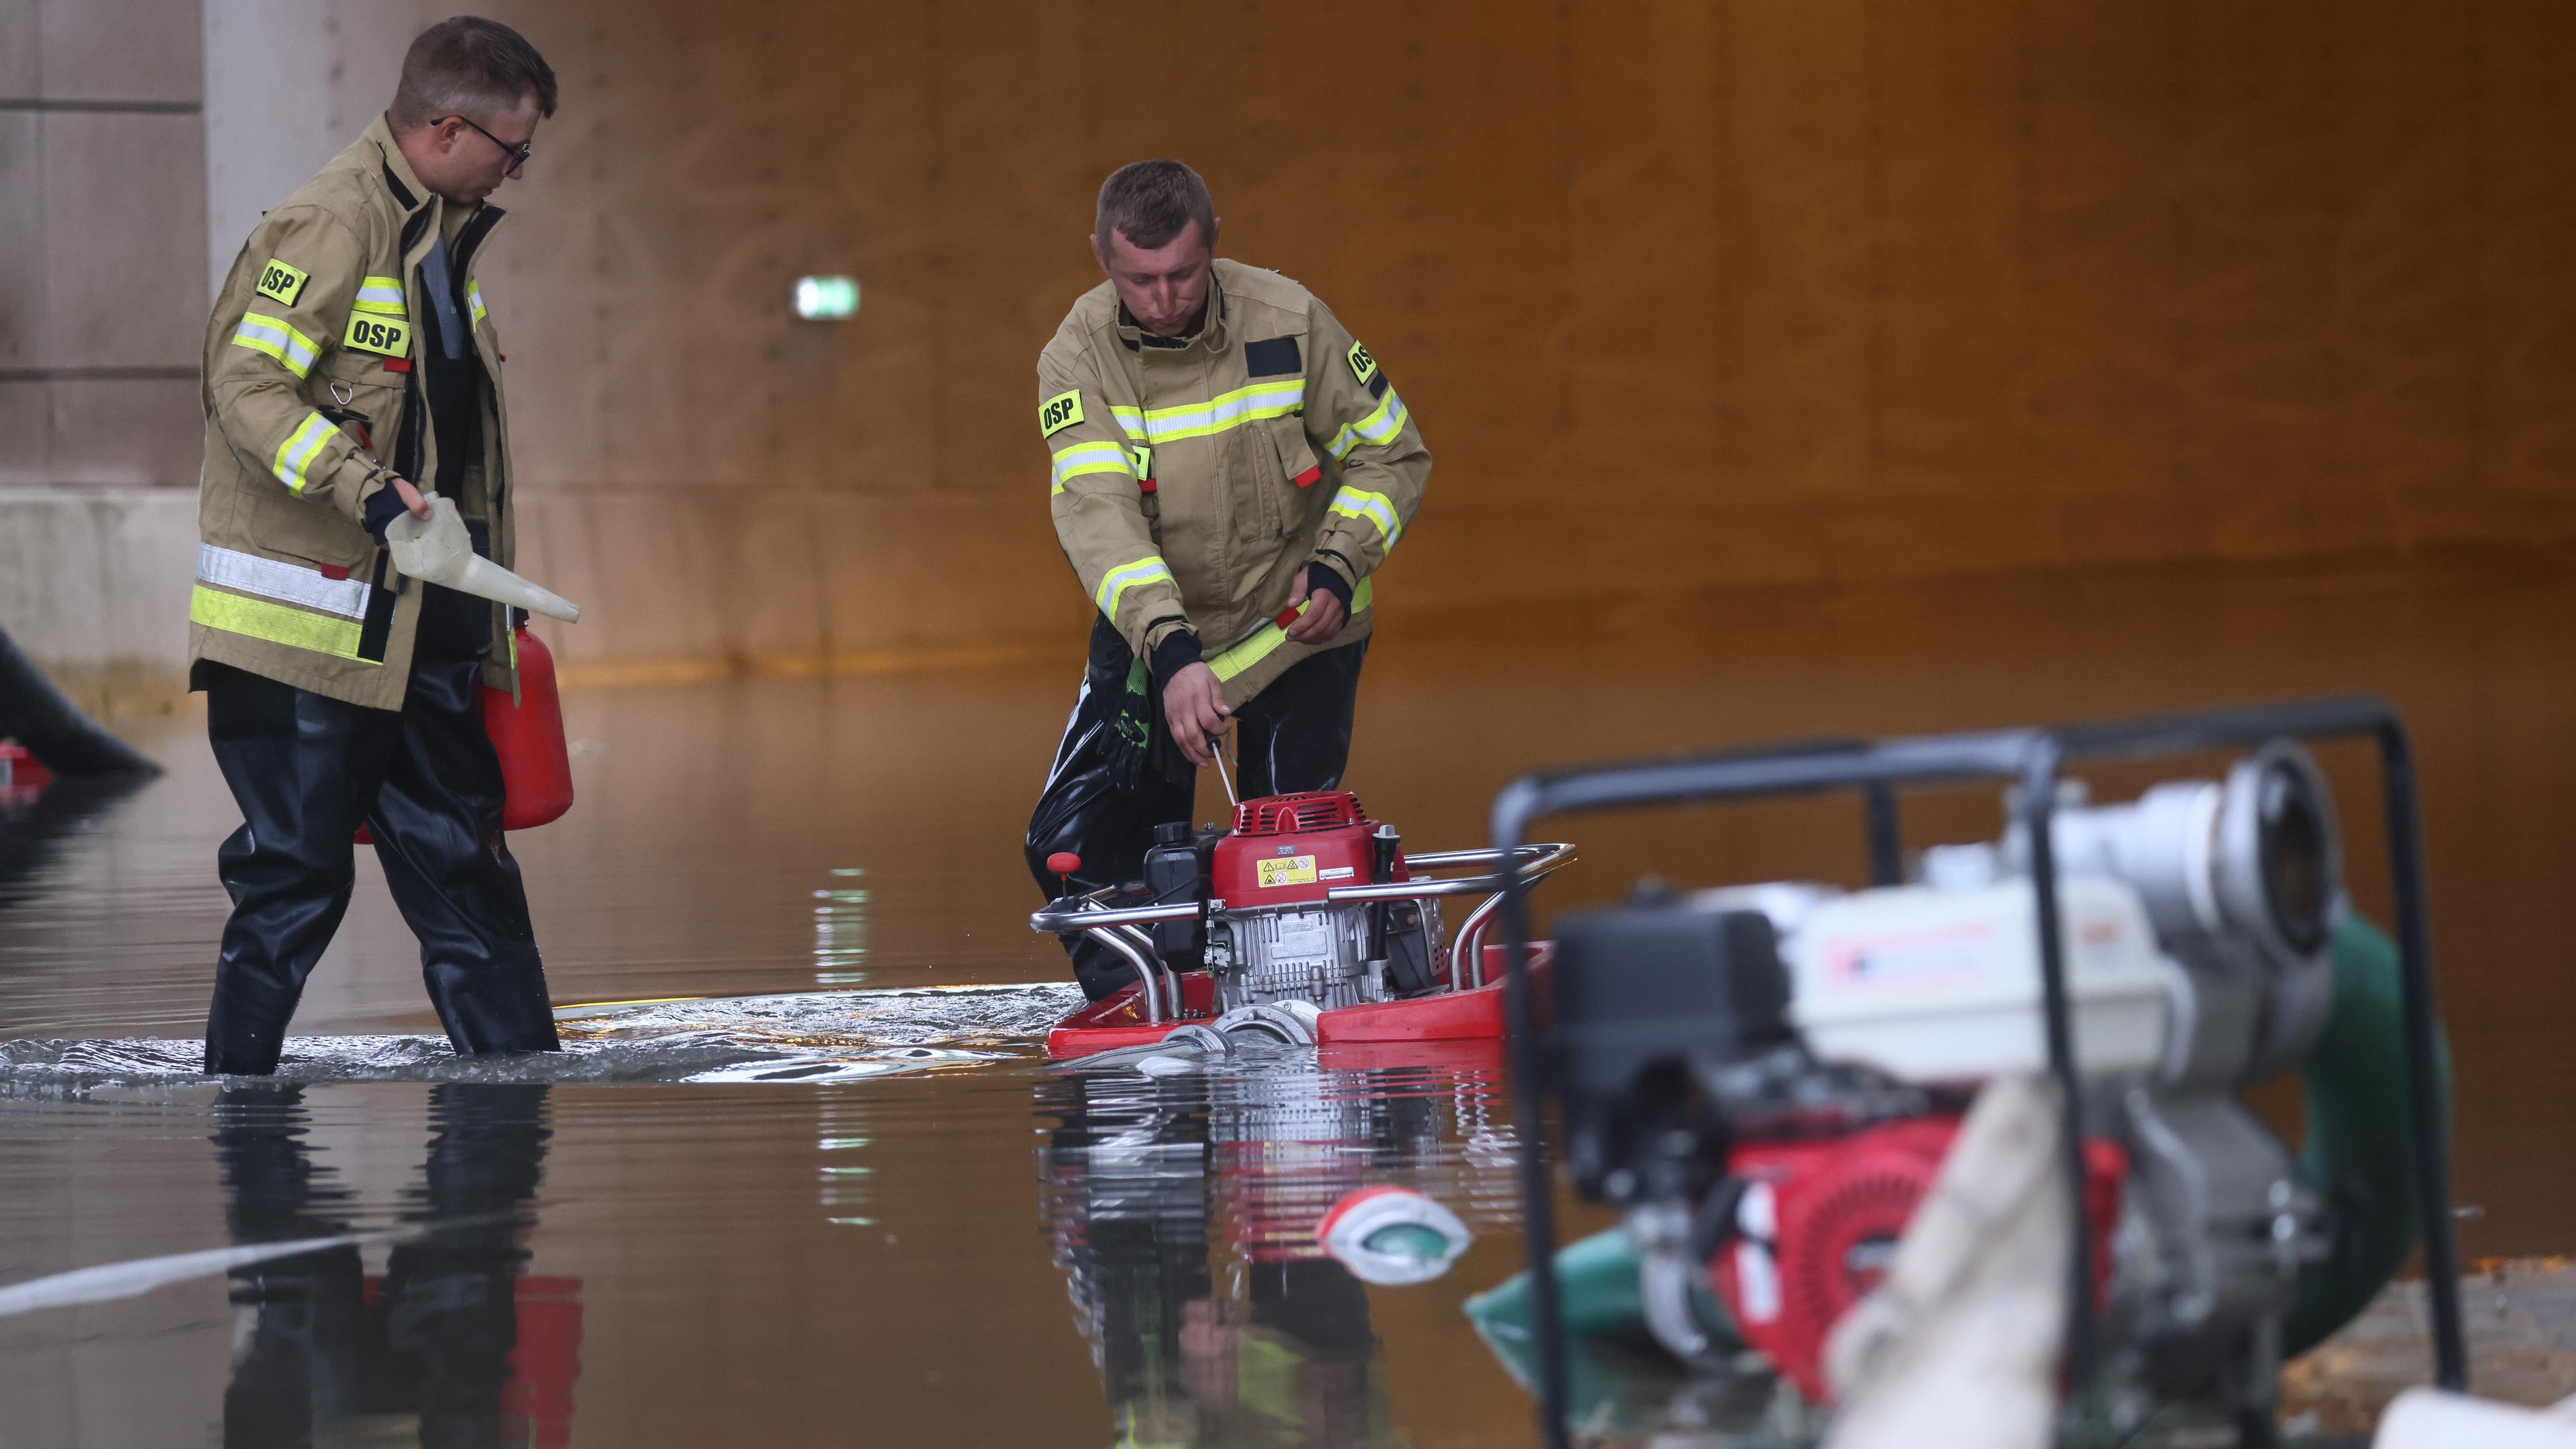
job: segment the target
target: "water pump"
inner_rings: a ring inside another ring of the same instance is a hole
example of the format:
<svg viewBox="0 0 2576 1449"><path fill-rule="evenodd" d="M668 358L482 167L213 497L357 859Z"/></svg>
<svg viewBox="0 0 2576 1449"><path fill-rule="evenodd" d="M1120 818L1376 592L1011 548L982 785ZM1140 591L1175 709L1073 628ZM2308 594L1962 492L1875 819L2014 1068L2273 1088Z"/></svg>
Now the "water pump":
<svg viewBox="0 0 2576 1449"><path fill-rule="evenodd" d="M1219 1010L1287 1000L1306 1001L1324 1010L1418 994L1438 987L1447 972L1438 906L1430 901L1335 903L1327 895L1335 884L1386 884L1410 880L1395 829L1370 820L1352 791L1325 791L1252 799L1238 806L1232 827L1208 852L1209 921L1203 959L1214 979Z"/></svg>
<svg viewBox="0 0 2576 1449"><path fill-rule="evenodd" d="M1873 1286L1947 1153L1968 1097L1984 1080L2047 1069L2030 837L2015 799L2001 840L1926 850L1911 880L1852 892L1790 882L1680 894L1651 888L1623 906L1560 918L1550 1078L1565 1107L1569 1161L1579 1190L1621 1207L1637 1258L1645 1324L1673 1352L1715 1370L1748 1346L1817 1404L1831 1397L1820 1363L1827 1330ZM2199 1405L2243 1424L2265 1420L2303 1272L2334 1252L2336 1225L2283 1146L2236 1098L2240 1088L2298 1062L2323 1028L2334 989L2330 947L2345 910L2332 806L2321 773L2297 746L2274 741L2239 761L2223 781L2174 781L2129 804L2095 808L2070 784L2054 809L2055 898L2081 1105L2093 1296L2113 1389L2134 1403ZM1723 1333L1691 1301L1697 1293L1723 1304Z"/></svg>
<svg viewBox="0 0 2576 1449"><path fill-rule="evenodd" d="M1331 790L1244 799L1225 831L1174 823L1159 827L1136 882L1060 899L1030 918L1033 930L1087 931L1136 966L1136 986L1074 1011L1049 1035L1049 1054L1061 1058L1165 1042L1215 1049L1207 1035L1258 1031L1291 1044L1416 1042L1501 1037L1506 1029L1499 982L1487 981L1484 933L1500 902L1501 874L1438 874L1517 859L1522 879L1534 882L1573 860L1570 844L1410 854L1395 828L1372 818L1350 790ZM1439 902L1471 894L1485 897L1450 934ZM1079 860L1064 855L1062 870L1069 876Z"/></svg>

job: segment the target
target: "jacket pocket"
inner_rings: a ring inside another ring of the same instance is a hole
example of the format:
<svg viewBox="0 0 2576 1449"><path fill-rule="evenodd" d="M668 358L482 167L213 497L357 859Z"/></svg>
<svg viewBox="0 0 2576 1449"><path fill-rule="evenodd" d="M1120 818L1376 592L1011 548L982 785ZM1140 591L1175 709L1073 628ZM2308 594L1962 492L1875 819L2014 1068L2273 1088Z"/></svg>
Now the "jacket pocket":
<svg viewBox="0 0 2576 1449"><path fill-rule="evenodd" d="M355 574L372 573L376 544L364 528L324 506L285 495L282 490L274 493L254 493L248 519L250 545L266 552Z"/></svg>
<svg viewBox="0 0 2576 1449"><path fill-rule="evenodd" d="M1265 421L1262 425L1269 437L1276 468L1271 484L1283 522L1278 532L1284 534L1301 530L1308 520L1322 509L1325 496L1321 487L1325 469L1304 432L1302 418L1294 415Z"/></svg>

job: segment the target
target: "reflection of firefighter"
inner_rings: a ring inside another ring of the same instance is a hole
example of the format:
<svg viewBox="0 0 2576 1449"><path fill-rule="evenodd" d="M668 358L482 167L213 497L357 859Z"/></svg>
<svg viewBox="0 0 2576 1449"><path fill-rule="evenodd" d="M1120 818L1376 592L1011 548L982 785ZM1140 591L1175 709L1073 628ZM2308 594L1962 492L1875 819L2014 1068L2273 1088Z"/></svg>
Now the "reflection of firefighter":
<svg viewBox="0 0 2576 1449"><path fill-rule="evenodd" d="M1385 1171L1419 1166L1436 1152L1443 1135L1435 1096L1374 1094L1360 1075L1296 1070L1216 1079L1085 1073L1050 1079L1040 1088L1040 1111L1057 1121L1043 1159L1053 1234L1084 1334L1093 1342L1122 1445L1398 1445L1388 1419L1381 1356L1362 1284L1313 1242L1313 1225L1334 1199ZM1210 1259L1211 1225L1222 1225L1222 1260Z"/></svg>
<svg viewBox="0 0 2576 1449"><path fill-rule="evenodd" d="M226 1445L307 1444L368 1418L417 1416L420 1443L438 1445L568 1445L580 1328L577 1282L522 1277L546 1141L545 1085L444 1085L434 1088L423 1184L409 1192L401 1218L422 1231L394 1247L382 1280L368 1279L354 1242L235 1270L230 1297L242 1319L223 1414ZM347 1235L357 1204L304 1146L311 1122L299 1089L226 1091L217 1099L214 1140L228 1195L227 1217L235 1240L243 1244Z"/></svg>

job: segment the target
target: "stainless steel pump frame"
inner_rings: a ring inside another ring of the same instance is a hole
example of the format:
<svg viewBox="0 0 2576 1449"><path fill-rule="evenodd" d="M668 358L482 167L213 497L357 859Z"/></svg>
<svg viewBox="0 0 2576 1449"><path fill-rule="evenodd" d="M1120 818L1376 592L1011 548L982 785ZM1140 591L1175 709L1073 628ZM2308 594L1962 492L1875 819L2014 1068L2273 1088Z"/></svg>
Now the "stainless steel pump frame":
<svg viewBox="0 0 2576 1449"><path fill-rule="evenodd" d="M1323 900L1326 905L1426 899L1482 894L1489 897L1469 914L1453 937L1450 989L1485 986L1481 946L1487 928L1502 903L1507 880L1523 891L1575 860L1575 846L1565 842L1412 854L1404 857L1408 872L1473 866L1504 867L1483 874L1330 887ZM1201 919L1228 909L1226 901L1112 908L1105 901L1123 888L1113 885L1086 894L1059 897L1029 918L1033 932L1090 931L1130 962L1137 972L1149 1024L1159 1024L1180 1012L1179 982L1140 927L1159 922ZM1461 961L1472 948L1472 968L1462 970Z"/></svg>

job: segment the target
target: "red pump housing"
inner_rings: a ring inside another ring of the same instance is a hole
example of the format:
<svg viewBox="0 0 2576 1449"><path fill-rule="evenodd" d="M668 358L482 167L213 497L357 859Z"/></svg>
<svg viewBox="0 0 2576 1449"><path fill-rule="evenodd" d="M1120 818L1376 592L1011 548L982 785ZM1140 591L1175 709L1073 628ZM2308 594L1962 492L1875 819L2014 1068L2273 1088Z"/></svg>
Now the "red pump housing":
<svg viewBox="0 0 2576 1449"><path fill-rule="evenodd" d="M1835 1323L1884 1278L1905 1227L1932 1186L1960 1125L1958 1118L1940 1116L1886 1122L1842 1137L1744 1144L1730 1157L1729 1171L1746 1182L1733 1236L1719 1246L1709 1263L1711 1284L1747 1345L1760 1351L1815 1405L1829 1401L1821 1363L1825 1340ZM2092 1233L2097 1300L2110 1275L2109 1240L2117 1219L2128 1159L2116 1143L2088 1138L2085 1202Z"/></svg>
<svg viewBox="0 0 2576 1449"><path fill-rule="evenodd" d="M1373 876L1375 847L1371 838L1379 823L1369 819L1354 792L1336 790L1288 794L1245 800L1237 807L1230 833L1214 847L1210 868L1212 894L1230 911L1321 903L1334 887L1369 883ZM1410 879L1400 852L1394 858L1392 878L1398 882Z"/></svg>

